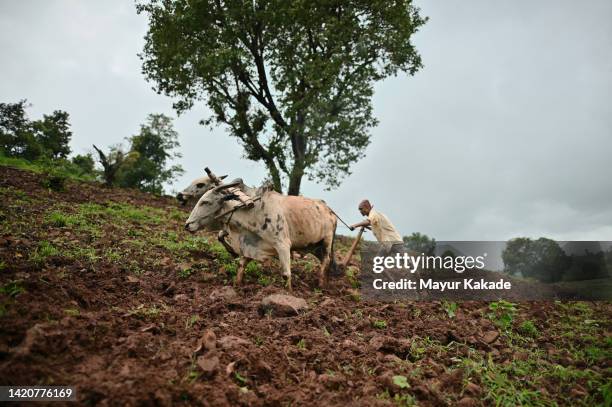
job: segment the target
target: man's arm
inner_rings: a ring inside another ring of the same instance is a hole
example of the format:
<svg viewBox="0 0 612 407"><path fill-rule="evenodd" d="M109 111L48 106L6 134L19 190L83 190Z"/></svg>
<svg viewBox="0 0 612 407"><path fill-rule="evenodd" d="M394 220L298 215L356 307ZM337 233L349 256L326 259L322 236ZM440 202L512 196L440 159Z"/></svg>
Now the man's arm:
<svg viewBox="0 0 612 407"><path fill-rule="evenodd" d="M370 220L368 219L363 220L363 221L350 226L350 230L352 231L359 227L369 227L371 224Z"/></svg>

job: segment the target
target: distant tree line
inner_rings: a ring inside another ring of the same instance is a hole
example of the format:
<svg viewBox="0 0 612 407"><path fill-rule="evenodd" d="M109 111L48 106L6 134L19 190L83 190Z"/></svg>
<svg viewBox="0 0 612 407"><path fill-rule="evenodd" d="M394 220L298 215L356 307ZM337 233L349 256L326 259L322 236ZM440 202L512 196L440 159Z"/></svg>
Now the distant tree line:
<svg viewBox="0 0 612 407"><path fill-rule="evenodd" d="M611 277L612 268L612 250L603 250L597 242L571 242L564 249L555 241L544 237L534 240L524 237L510 239L501 255L504 265L504 272L510 275L533 279L543 282L550 283L564 281L576 281L605 278ZM403 237L404 244L410 250L432 256L436 250L436 240L424 234L415 232L408 236ZM442 256L455 255L451 252L444 252Z"/></svg>
<svg viewBox="0 0 612 407"><path fill-rule="evenodd" d="M524 237L510 239L502 254L502 258L505 266L505 273L535 279L542 282L577 281L604 278L609 278L609 266L612 262L612 250L605 251L598 247L589 249L585 248L571 252L563 249L556 241L542 237L536 240ZM575 242L580 246L580 242Z"/></svg>
<svg viewBox="0 0 612 407"><path fill-rule="evenodd" d="M176 150L179 146L178 134L173 128L172 119L162 114L152 114L147 117L146 123L142 125L139 133L125 139L130 143L126 151L121 145L111 146L106 153L94 145L98 161L102 169L97 169L95 160L91 153L69 157L71 153L70 143L72 135L68 112L57 110L39 120L29 120L26 110L29 106L25 99L15 103L0 103L0 156L26 160L31 162L44 163L46 167L61 166L77 176L98 179L108 185L133 188L159 194L163 192L163 185L174 179L184 171L180 165L171 165L170 161L181 156Z"/></svg>

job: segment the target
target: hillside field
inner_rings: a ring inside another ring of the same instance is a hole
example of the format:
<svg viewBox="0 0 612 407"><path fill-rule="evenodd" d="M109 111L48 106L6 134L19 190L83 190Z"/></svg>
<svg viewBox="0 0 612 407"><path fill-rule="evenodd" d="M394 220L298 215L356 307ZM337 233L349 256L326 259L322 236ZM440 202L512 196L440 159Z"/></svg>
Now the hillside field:
<svg viewBox="0 0 612 407"><path fill-rule="evenodd" d="M353 264L346 277L332 279L325 290L316 288L318 262L309 256L293 260L294 295L305 299L309 309L295 316L280 316L260 310L261 299L271 294L286 293L276 265L248 264L245 285L231 289L237 263L216 240L216 234L189 234L182 229L190 208L181 208L172 198L149 195L138 191L106 188L94 182L70 180L57 184L47 174L0 166L0 385L74 385L81 405L342 406L411 406L477 406L484 405L583 406L612 405L612 306L606 302L543 302L539 303L479 302L368 302L360 298ZM337 259L347 250L350 240L338 238Z"/></svg>

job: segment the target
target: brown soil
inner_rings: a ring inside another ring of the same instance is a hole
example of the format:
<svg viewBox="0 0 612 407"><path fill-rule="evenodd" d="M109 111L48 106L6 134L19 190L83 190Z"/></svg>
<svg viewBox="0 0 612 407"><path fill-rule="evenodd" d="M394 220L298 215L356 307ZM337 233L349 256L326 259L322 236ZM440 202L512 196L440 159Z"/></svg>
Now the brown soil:
<svg viewBox="0 0 612 407"><path fill-rule="evenodd" d="M333 280L325 290L316 290L316 273L294 266L295 296L307 299L309 310L295 317L278 317L258 311L263 296L285 292L279 279L265 287L252 278L232 292L222 290L229 278L209 253L193 253L188 263L199 271L185 278L178 275L186 259L176 259L166 247L153 246L131 251L128 260L140 264L140 273L131 273L126 260L114 263L101 255L106 248L122 247L134 229L149 233L162 230L183 234L181 218L146 227L137 222L104 225L101 238L87 242L83 235L45 223L45 215L59 204L66 209L85 202L119 202L177 211L178 205L170 198L161 198L130 190L104 188L98 184L68 183L65 191L55 193L40 186L40 175L0 166L2 233L0 237L0 286L19 280L25 291L16 295L0 294L4 314L0 318L0 385L76 385L79 404L94 405L309 405L390 405L395 394L412 395L419 405L492 405L479 394L483 385L456 362L475 353L502 365L522 357L510 348L508 340L488 318L488 302L461 302L454 318L449 318L442 302L384 304L357 300L355 291L344 278ZM529 346L540 347L547 362L582 367L564 352L570 339L547 333L547 328L562 311L553 303L521 303L514 325L530 318L543 334ZM36 266L29 257L42 239L93 248L101 257L96 260L67 259L59 254ZM542 382L540 388L561 404L584 399L586 384L581 382L574 393L551 380ZM597 317L609 321L611 308L609 303L588 303ZM410 387L403 391L393 382L393 375L406 375ZM610 336L610 323L600 327L595 335L602 341ZM414 346L426 338L439 345L415 351ZM610 367L609 359L587 366L600 372ZM273 267L263 271L272 278L279 272ZM385 320L386 328L375 322ZM570 346L581 346L580 339Z"/></svg>

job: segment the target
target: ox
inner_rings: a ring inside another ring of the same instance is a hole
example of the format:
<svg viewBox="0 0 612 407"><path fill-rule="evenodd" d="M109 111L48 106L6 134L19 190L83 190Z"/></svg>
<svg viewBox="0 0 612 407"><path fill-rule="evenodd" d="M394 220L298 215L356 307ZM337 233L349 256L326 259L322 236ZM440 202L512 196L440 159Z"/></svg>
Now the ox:
<svg viewBox="0 0 612 407"><path fill-rule="evenodd" d="M184 206L190 201L196 202L203 194L215 186L214 182L207 176L203 176L192 181L190 185L182 191L177 194L176 199ZM217 177L220 179L223 179L227 177L227 175Z"/></svg>
<svg viewBox="0 0 612 407"><path fill-rule="evenodd" d="M189 202L196 203L204 193L216 186L212 179L208 175L194 179L189 186L177 194L176 198L183 207ZM219 231L218 238L219 242L224 246L229 253L236 257L238 256L236 248L237 240L235 236L231 235L229 230L223 229ZM267 188L269 186L263 186L258 189L249 187L243 184L242 186L243 192L250 196L255 196L255 194L263 188ZM227 175L217 177L221 180L225 179Z"/></svg>
<svg viewBox="0 0 612 407"><path fill-rule="evenodd" d="M336 227L336 217L324 201L297 196L286 196L264 188L252 209L240 210L241 204L234 195L227 192L228 188L238 186L243 189L242 180L236 180L231 183L222 185L209 190L201 197L191 213L185 225L185 229L193 233L201 229L215 230L221 227L229 231L229 244L241 257L235 284L241 284L245 266L248 260L253 259L263 261L277 256L280 261L283 275L287 280L287 288L291 291L291 250L313 253L320 261L319 286L324 286L327 281L328 268L336 268L333 252L333 245Z"/></svg>

